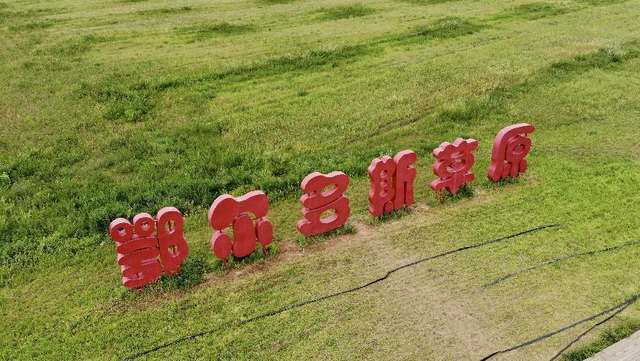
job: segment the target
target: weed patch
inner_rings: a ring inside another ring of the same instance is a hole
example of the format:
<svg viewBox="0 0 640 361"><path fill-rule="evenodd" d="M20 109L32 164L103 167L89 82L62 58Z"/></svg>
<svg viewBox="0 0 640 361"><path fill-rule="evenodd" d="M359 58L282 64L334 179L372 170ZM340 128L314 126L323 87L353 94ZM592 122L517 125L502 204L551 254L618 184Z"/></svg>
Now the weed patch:
<svg viewBox="0 0 640 361"><path fill-rule="evenodd" d="M163 289L170 289L194 286L203 282L205 274L211 271L207 258L203 255L195 254L190 254L182 263L180 273L174 276L169 276L165 274L157 283L158 286Z"/></svg>
<svg viewBox="0 0 640 361"><path fill-rule="evenodd" d="M613 5L627 2L629 0L576 0L577 2L593 6Z"/></svg>
<svg viewBox="0 0 640 361"><path fill-rule="evenodd" d="M139 11L134 14L142 16L158 16L175 14L186 13L191 11L194 9L190 6L181 6L183 7L171 8L164 8L145 10Z"/></svg>
<svg viewBox="0 0 640 361"><path fill-rule="evenodd" d="M601 69L610 70L629 60L640 57L640 44L637 42L632 42L617 48L604 48L590 54L580 55L572 59L553 64L547 72L542 76L561 80L573 76L578 75L587 71L595 69Z"/></svg>
<svg viewBox="0 0 640 361"><path fill-rule="evenodd" d="M104 104L106 108L103 113L104 118L110 120L122 120L128 122L138 122L147 119L155 107L159 91L151 86L148 82L137 79L132 80L128 75L112 76L104 80L100 83L94 86L85 83L75 92L79 97L84 98L90 97L99 103Z"/></svg>
<svg viewBox="0 0 640 361"><path fill-rule="evenodd" d="M10 32L14 32L33 31L46 29L56 24L56 22L51 20L44 20L46 21L31 22L17 25L13 25L9 27Z"/></svg>
<svg viewBox="0 0 640 361"><path fill-rule="evenodd" d="M321 18L327 20L335 20L352 18L366 16L375 13L375 9L367 7L361 4L353 4L351 5L342 5L329 8L324 8L320 10L321 14Z"/></svg>
<svg viewBox="0 0 640 361"><path fill-rule="evenodd" d="M287 4L295 2L297 0L258 0L259 3L269 5L283 4Z"/></svg>
<svg viewBox="0 0 640 361"><path fill-rule="evenodd" d="M556 4L540 2L533 2L531 3L522 4L516 7L506 10L502 13L497 15L494 19L519 18L529 20L535 20L543 18L561 15L572 11L568 7L556 5Z"/></svg>
<svg viewBox="0 0 640 361"><path fill-rule="evenodd" d="M402 0L402 1L418 5L434 5L453 2L461 1L459 0Z"/></svg>
<svg viewBox="0 0 640 361"><path fill-rule="evenodd" d="M67 39L55 45L49 49L49 53L55 56L62 57L78 57L90 51L94 45L106 41L107 39L103 37L89 34L83 36Z"/></svg>
<svg viewBox="0 0 640 361"><path fill-rule="evenodd" d="M396 40L405 41L415 41L441 39L450 39L473 34L481 30L486 27L486 25L475 22L469 19L465 19L456 17L446 17L438 20L431 24L416 27L411 31L396 38Z"/></svg>
<svg viewBox="0 0 640 361"><path fill-rule="evenodd" d="M255 25L249 24L233 24L225 22L215 24L207 23L197 24L177 29L179 33L193 36L193 40L201 40L221 36L228 36L244 34L250 32L254 32L258 29Z"/></svg>
<svg viewBox="0 0 640 361"><path fill-rule="evenodd" d="M61 11L61 9L35 9L24 11L4 11L11 7L6 3L2 3L6 5L0 5L0 23L3 23L8 20L13 20L17 19L23 21L37 17L47 15L53 14L57 12ZM23 31L22 26L28 27L30 23L22 25L13 25L13 27L18 27L18 31ZM30 25L36 27L32 30L37 30L38 27L35 25ZM50 21L51 20L46 20L42 22ZM28 28L23 30L29 30ZM11 31L11 25L10 28Z"/></svg>

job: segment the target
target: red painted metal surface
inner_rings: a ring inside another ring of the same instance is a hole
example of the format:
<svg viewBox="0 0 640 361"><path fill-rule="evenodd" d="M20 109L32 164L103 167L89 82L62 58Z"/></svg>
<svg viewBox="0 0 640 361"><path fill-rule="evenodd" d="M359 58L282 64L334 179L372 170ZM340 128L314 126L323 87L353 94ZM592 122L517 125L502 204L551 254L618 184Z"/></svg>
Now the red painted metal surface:
<svg viewBox="0 0 640 361"><path fill-rule="evenodd" d="M417 160L417 154L413 151L407 149L396 154L394 161L396 164L396 173L394 177L395 194L394 201L394 208L397 210L401 209L404 205L409 206L414 203L414 183L417 176L417 171L413 165Z"/></svg>
<svg viewBox="0 0 640 361"><path fill-rule="evenodd" d="M395 195L393 180L396 168L395 162L388 155L381 158L375 158L368 168L368 173L370 178L369 205L369 211L375 218L386 212L390 212L394 210L393 199Z"/></svg>
<svg viewBox="0 0 640 361"><path fill-rule="evenodd" d="M385 213L400 209L404 205L410 206L414 201L414 184L417 173L413 165L417 159L416 153L410 150L405 150L398 153L393 159L388 156L384 156L373 160L368 168L368 172L370 180L369 203L369 211L373 216L377 217Z"/></svg>
<svg viewBox="0 0 640 361"><path fill-rule="evenodd" d="M111 222L109 229L111 237L116 242L117 259L121 269L123 285L128 288L139 288L156 281L161 277L163 269L167 274L172 275L179 273L181 263L188 255L188 247L183 234L183 217L175 207L166 207L159 211L157 223L149 213L141 213L135 216L132 225L127 219L119 218Z"/></svg>
<svg viewBox="0 0 640 361"><path fill-rule="evenodd" d="M261 191L254 191L237 198L227 194L218 197L210 207L208 215L209 223L215 231L211 240L212 250L216 256L226 262L231 252L236 257L244 257L250 255L255 249L256 241L260 242L266 254L266 248L273 240L273 230L271 222L266 218L269 208L269 201L266 195ZM234 236L233 240L224 230L232 227ZM252 213L256 219L256 225L247 213Z"/></svg>
<svg viewBox="0 0 640 361"><path fill-rule="evenodd" d="M183 260L187 258L189 250L184 235L184 220L179 210L174 207L165 207L158 212L157 217L157 232L159 244L160 254L164 271L170 275L174 275L180 272L180 267Z"/></svg>
<svg viewBox="0 0 640 361"><path fill-rule="evenodd" d="M531 147L531 140L527 135L535 131L535 127L532 124L522 123L509 126L501 130L497 135L494 141L491 160L491 165L487 176L494 182L510 177L517 178L520 173L526 172L528 165L526 158L530 151Z"/></svg>
<svg viewBox="0 0 640 361"><path fill-rule="evenodd" d="M473 139L464 139L458 138L453 143L444 142L437 148L432 153L437 160L433 167L433 171L439 178L433 181L429 186L435 191L440 191L444 188L452 194L456 194L459 189L462 185L473 181L475 177L471 170L475 163L475 159L473 152L478 148L478 141Z"/></svg>
<svg viewBox="0 0 640 361"><path fill-rule="evenodd" d="M350 215L350 209L349 200L344 194L348 187L349 183L349 178L344 172L334 172L327 174L323 174L318 172L314 172L305 177L301 184L301 189L306 193L299 199L304 207L302 211L304 219L297 222L297 229L304 235L309 236L321 234L335 229L345 224ZM325 212L332 212L329 216L322 217ZM324 191L327 187L331 187L325 191Z"/></svg>
<svg viewBox="0 0 640 361"><path fill-rule="evenodd" d="M121 269L123 285L128 288L139 288L156 281L161 277L162 273L161 265L158 259L160 254L157 243L157 238L152 236L155 226L152 217L150 224L146 214L140 214L134 218L134 226L127 219L119 218L111 222L109 229L112 239L116 242L117 260Z"/></svg>

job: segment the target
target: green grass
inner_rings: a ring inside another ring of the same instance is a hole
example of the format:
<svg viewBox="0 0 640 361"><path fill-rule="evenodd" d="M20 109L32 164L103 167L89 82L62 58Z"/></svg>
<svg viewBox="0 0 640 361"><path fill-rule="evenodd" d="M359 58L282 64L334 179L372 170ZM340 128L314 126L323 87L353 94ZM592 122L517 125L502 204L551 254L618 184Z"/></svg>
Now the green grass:
<svg viewBox="0 0 640 361"><path fill-rule="evenodd" d="M566 361L579 361L584 360L596 354L600 351L621 340L628 337L640 329L640 322L637 320L630 320L614 328L607 329L601 334L597 340L587 345L583 346L564 355L562 359Z"/></svg>
<svg viewBox="0 0 640 361"><path fill-rule="evenodd" d="M519 5L511 9L509 9L503 13L498 15L498 18L506 17L504 18L515 17L530 20L534 20L561 15L571 11L569 7L551 3L539 2L532 2Z"/></svg>
<svg viewBox="0 0 640 361"><path fill-rule="evenodd" d="M179 7L172 7L152 9L147 10L143 10L136 12L136 15L147 16L163 16L175 14L187 13L193 11L193 6L185 6Z"/></svg>
<svg viewBox="0 0 640 361"><path fill-rule="evenodd" d="M459 1L461 0L402 0L413 4L420 5L433 5L447 3Z"/></svg>
<svg viewBox="0 0 640 361"><path fill-rule="evenodd" d="M297 0L257 0L258 3L261 3L269 5L282 4L287 4L295 2Z"/></svg>
<svg viewBox="0 0 640 361"><path fill-rule="evenodd" d="M472 20L455 17L446 17L438 20L428 25L418 26L413 29L407 34L402 36L401 39L426 39L430 40L437 39L450 39L476 33L485 27L484 25L477 23Z"/></svg>
<svg viewBox="0 0 640 361"><path fill-rule="evenodd" d="M639 1L386 1L359 3L292 1L203 2L62 0L54 2L0 2L0 303L3 307L0 351L7 359L85 359L120 358L167 341L371 281L392 268L433 254L550 223L563 222L563 227L411 267L370 288L176 345L151 357L175 359L421 359L435 355L443 359L477 359L608 308L638 291L637 249L569 260L486 289L480 286L495 278L560 255L592 250L637 239L640 175L638 140L640 49ZM109 221L170 206L177 206L186 217L186 236L192 253L178 278L165 277L139 295L122 289L113 244L106 233ZM269 194L276 239L265 258L260 252L224 266L210 251L206 209L222 192L237 195L260 188ZM347 226L323 237L301 238L294 227L301 214L299 182L312 171L348 173L352 215ZM368 166L372 158L410 148L419 155L415 206L374 220L367 214ZM442 202L430 188L434 147L458 137L479 139L475 183ZM518 180L492 184L486 178L493 138L502 127L518 122L535 123L529 173ZM617 339L640 317L638 304L610 323L601 343L598 330L575 346L576 356ZM507 355L507 359L547 359L579 333L581 328Z"/></svg>
<svg viewBox="0 0 640 361"><path fill-rule="evenodd" d="M46 29L55 25L55 22L51 21L42 21L40 22L30 22L22 24L11 26L10 25L9 30L13 32L32 31L37 30Z"/></svg>
<svg viewBox="0 0 640 361"><path fill-rule="evenodd" d="M198 40L202 40L214 37L237 35L256 31L256 26L249 24L231 24L227 22L220 23L207 23L192 25L178 29L177 32L191 35Z"/></svg>
<svg viewBox="0 0 640 361"><path fill-rule="evenodd" d="M597 6L608 5L624 3L628 1L629 0L576 0L579 2L584 3L590 5Z"/></svg>
<svg viewBox="0 0 640 361"><path fill-rule="evenodd" d="M330 20L335 20L346 19L366 16L375 13L375 9L365 6L361 4L353 4L351 5L341 5L333 7L328 8L324 8L320 10L323 19Z"/></svg>

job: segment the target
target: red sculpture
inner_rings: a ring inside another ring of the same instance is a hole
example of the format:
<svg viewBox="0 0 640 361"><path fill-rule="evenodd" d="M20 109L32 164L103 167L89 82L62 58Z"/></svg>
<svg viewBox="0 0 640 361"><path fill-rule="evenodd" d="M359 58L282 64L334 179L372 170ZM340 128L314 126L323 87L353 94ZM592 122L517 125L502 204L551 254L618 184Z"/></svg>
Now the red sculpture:
<svg viewBox="0 0 640 361"><path fill-rule="evenodd" d="M444 142L437 148L432 153L437 160L433 167L433 171L439 178L435 180L430 184L430 188L436 191L441 191L444 187L452 194L456 194L460 187L464 184L472 182L475 177L471 170L475 162L475 158L472 152L476 150L478 146L478 141L473 139L466 139L457 138L453 144Z"/></svg>
<svg viewBox="0 0 640 361"><path fill-rule="evenodd" d="M405 150L398 153L393 159L387 156L374 159L368 168L368 172L370 179L369 204L369 211L373 216L377 217L385 213L400 209L404 205L410 206L414 201L414 182L417 174L416 169L412 166L417 159L416 153L410 150Z"/></svg>
<svg viewBox="0 0 640 361"><path fill-rule="evenodd" d="M157 217L157 232L162 263L164 271L170 275L174 275L180 272L180 267L183 260L187 258L188 254L188 247L184 235L184 220L178 209L174 207L165 207L158 212Z"/></svg>
<svg viewBox="0 0 640 361"><path fill-rule="evenodd" d="M408 150L403 150L394 156L394 161L396 164L396 173L394 179L395 192L394 203L394 208L397 210L402 208L403 204L410 207L414 202L414 183L417 176L417 171L413 165L417 160L417 155L414 151Z"/></svg>
<svg viewBox="0 0 640 361"><path fill-rule="evenodd" d="M517 178L520 173L526 172L528 165L526 158L531 148L531 140L527 135L535 131L535 127L532 124L523 123L509 126L501 130L495 138L492 152L491 165L487 176L494 182L510 177Z"/></svg>
<svg viewBox="0 0 640 361"><path fill-rule="evenodd" d="M314 172L305 177L301 184L301 188L306 194L301 197L300 201L304 207L302 213L305 219L298 221L296 226L300 233L309 236L321 234L335 229L345 224L350 215L350 209L349 200L344 194L348 187L349 183L349 178L344 172L333 172L326 175L318 172ZM331 215L324 218L321 218L324 213L334 211ZM329 190L323 191L327 186L332 186Z"/></svg>
<svg viewBox="0 0 640 361"><path fill-rule="evenodd" d="M211 206L208 213L209 224L217 231L212 235L211 246L215 255L226 263L232 251L235 257L244 257L250 255L255 249L257 239L262 245L263 251L266 255L266 247L273 241L273 230L271 222L266 218L269 208L269 200L263 191L254 191L237 198L227 194L218 197ZM234 241L224 230L229 227L233 229ZM256 225L247 212L253 213L257 220Z"/></svg>
<svg viewBox="0 0 640 361"><path fill-rule="evenodd" d="M146 213L141 213L135 216L132 225L127 219L121 218L116 219L110 223L109 230L111 237L116 243L117 258L121 269L123 285L128 288L139 288L156 281L161 277L163 266L166 273L172 275L179 273L181 263L188 255L188 247L183 234L183 217L175 207L165 207L159 211L157 226L152 216ZM157 230L157 235L153 233Z"/></svg>

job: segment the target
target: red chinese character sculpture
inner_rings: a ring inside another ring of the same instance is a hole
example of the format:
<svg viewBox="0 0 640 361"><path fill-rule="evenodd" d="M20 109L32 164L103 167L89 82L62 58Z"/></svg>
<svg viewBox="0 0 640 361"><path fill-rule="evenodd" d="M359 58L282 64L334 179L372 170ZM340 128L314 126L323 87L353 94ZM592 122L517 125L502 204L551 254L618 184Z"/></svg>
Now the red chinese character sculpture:
<svg viewBox="0 0 640 361"><path fill-rule="evenodd" d="M368 172L370 179L369 204L369 211L373 216L377 217L385 213L400 209L404 205L410 206L414 201L414 182L417 174L416 169L412 166L417 159L416 153L410 150L406 150L398 153L393 159L387 156L374 159L368 168Z"/></svg>
<svg viewBox="0 0 640 361"><path fill-rule="evenodd" d="M269 201L266 195L261 191L254 191L237 198L227 194L218 197L210 207L208 215L209 222L215 232L211 240L211 246L215 255L226 263L228 258L232 252L235 257L244 257L249 255L254 251L257 239L262 245L263 251L266 255L266 247L273 241L273 230L271 222L266 218L269 208ZM229 227L233 229L234 241L224 230ZM257 220L255 226L247 212L253 213Z"/></svg>
<svg viewBox="0 0 640 361"><path fill-rule="evenodd" d="M188 256L188 247L183 234L183 217L177 209L172 207L167 207L159 210L157 226L152 216L146 213L141 213L135 216L132 225L127 219L119 218L110 223L109 230L111 237L115 242L118 255L118 262L121 268L123 285L128 288L139 288L156 281L161 277L163 266L166 273L172 275L179 273L182 261ZM153 234L157 229L157 235Z"/></svg>
<svg viewBox="0 0 640 361"><path fill-rule="evenodd" d="M476 150L478 146L478 141L473 139L466 139L457 138L453 144L444 142L437 148L432 153L437 160L433 167L433 171L439 178L435 180L430 184L430 188L436 191L440 191L444 188L448 190L451 194L456 194L460 187L464 184L472 182L475 177L471 170L475 162L475 158L472 152Z"/></svg>
<svg viewBox="0 0 640 361"><path fill-rule="evenodd" d="M526 172L528 165L526 158L531 148L531 139L526 136L536 130L532 124L523 123L509 126L501 130L495 138L492 152L491 165L487 176L494 182L510 177L517 178L520 173Z"/></svg>
<svg viewBox="0 0 640 361"><path fill-rule="evenodd" d="M417 171L413 165L417 160L417 154L413 151L407 149L396 154L394 161L396 164L396 173L394 177L395 194L394 201L394 208L397 210L401 209L403 205L409 206L414 203L414 183L417 176Z"/></svg>
<svg viewBox="0 0 640 361"><path fill-rule="evenodd" d="M165 207L158 212L157 217L157 232L159 244L160 254L164 271L169 275L174 275L180 272L180 267L183 260L187 258L188 254L188 247L184 235L184 220L178 209L173 207Z"/></svg>
<svg viewBox="0 0 640 361"><path fill-rule="evenodd" d="M344 172L333 172L326 175L318 172L314 172L303 179L301 184L301 188L306 194L301 197L300 200L304 207L302 213L305 219L297 222L297 229L304 235L309 236L321 234L335 229L345 224L350 215L349 199L342 194L347 190L349 183L349 178ZM333 214L324 218L320 218L325 212L333 211ZM329 190L323 191L327 186L332 186Z"/></svg>

